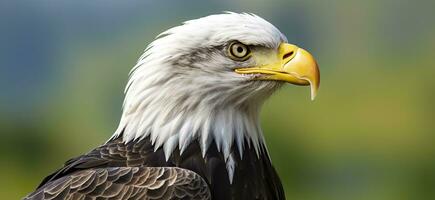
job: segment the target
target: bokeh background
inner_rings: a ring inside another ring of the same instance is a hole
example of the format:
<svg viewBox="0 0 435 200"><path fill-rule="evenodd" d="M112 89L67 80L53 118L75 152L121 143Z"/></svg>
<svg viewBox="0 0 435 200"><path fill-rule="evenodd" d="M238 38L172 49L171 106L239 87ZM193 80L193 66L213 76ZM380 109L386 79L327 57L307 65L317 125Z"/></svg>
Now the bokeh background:
<svg viewBox="0 0 435 200"><path fill-rule="evenodd" d="M290 42L310 50L318 60L321 68L322 81L320 93L314 102L309 101L309 88L289 86L276 93L265 105L262 112L262 123L272 159L282 179L288 199L319 200L406 200L435 199L435 11L435 0L367 0L363 1L329 0L322 1L306 0L229 0L213 1L191 0L182 1L172 0L150 1L86 0L64 1L45 0L35 1L3 1L0 7L0 199L19 199L34 189L43 177L59 167L69 158L86 152L105 141L115 130L120 116L124 85L129 71L145 47L159 33L186 20L224 11L253 12L275 24L288 38Z"/></svg>

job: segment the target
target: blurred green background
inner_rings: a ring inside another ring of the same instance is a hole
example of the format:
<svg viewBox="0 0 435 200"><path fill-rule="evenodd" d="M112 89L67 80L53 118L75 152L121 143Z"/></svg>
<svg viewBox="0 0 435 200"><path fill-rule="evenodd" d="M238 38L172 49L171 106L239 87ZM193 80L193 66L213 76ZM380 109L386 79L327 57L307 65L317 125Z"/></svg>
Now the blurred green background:
<svg viewBox="0 0 435 200"><path fill-rule="evenodd" d="M435 0L377 0L357 1L335 0L316 1L312 0L243 0L203 1L199 0L123 1L112 0L42 1L0 1L0 162L0 199L19 199L34 189L43 177L59 167L69 158L86 152L107 140L116 128L120 116L124 85L129 71L145 47L159 33L186 20L224 11L253 12L275 24L288 38L290 42L301 46L312 52L320 64L322 81L320 93L314 102L309 101L309 88L288 86L277 93L267 102L262 111L262 123L272 159L283 181L288 199L321 200L376 200L435 199L435 58Z"/></svg>

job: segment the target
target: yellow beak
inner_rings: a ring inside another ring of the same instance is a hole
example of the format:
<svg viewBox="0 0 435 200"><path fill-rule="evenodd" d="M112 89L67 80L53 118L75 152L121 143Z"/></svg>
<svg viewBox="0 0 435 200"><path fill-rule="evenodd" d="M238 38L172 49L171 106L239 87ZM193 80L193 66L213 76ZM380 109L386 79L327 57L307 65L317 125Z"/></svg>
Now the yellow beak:
<svg viewBox="0 0 435 200"><path fill-rule="evenodd" d="M311 99L314 100L318 90L320 83L320 75L317 63L311 54L305 50L294 45L285 43L281 43L278 49L278 59L273 62L269 64L262 65L257 67L239 68L234 71L240 74L263 74L255 80L270 80L283 81L297 85L311 85Z"/></svg>

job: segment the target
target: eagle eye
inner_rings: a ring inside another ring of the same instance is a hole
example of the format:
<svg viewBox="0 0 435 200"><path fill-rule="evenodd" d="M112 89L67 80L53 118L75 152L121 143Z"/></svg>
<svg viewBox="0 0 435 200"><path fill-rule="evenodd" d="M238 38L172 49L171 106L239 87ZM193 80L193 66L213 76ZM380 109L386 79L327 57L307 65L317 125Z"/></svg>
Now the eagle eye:
<svg viewBox="0 0 435 200"><path fill-rule="evenodd" d="M229 55L233 60L242 61L246 60L250 55L250 50L248 46L243 44L239 42L234 42L232 43L231 43L228 49L229 53Z"/></svg>

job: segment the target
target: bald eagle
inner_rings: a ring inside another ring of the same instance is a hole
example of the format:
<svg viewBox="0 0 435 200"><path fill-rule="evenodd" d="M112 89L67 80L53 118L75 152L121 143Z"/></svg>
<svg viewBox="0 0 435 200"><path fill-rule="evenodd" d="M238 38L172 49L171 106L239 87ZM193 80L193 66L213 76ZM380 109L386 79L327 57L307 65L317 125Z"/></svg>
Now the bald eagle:
<svg viewBox="0 0 435 200"><path fill-rule="evenodd" d="M287 43L287 39L275 26L258 16L253 14L227 12L185 22L162 33L148 46L131 71L126 89L122 115L119 126L113 135L107 142L85 154L67 161L64 166L45 178L33 193L29 194L25 199L201 199L228 200L258 199L267 200L285 199L282 184L271 162L259 122L259 113L262 103L275 91L286 83L311 86L311 98L315 97L319 84L319 72L316 61L306 50Z"/></svg>

